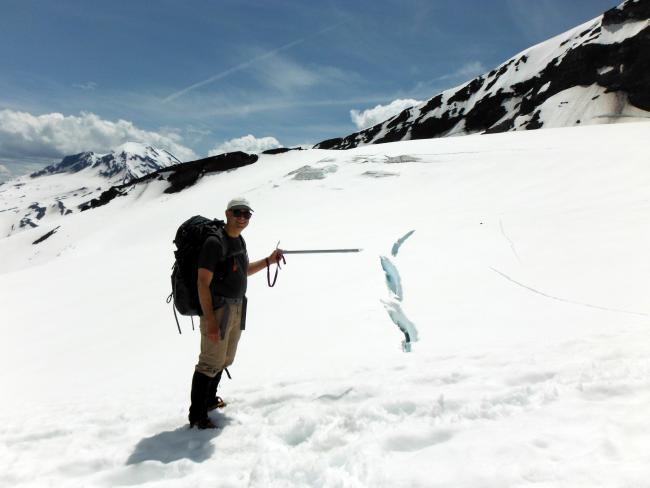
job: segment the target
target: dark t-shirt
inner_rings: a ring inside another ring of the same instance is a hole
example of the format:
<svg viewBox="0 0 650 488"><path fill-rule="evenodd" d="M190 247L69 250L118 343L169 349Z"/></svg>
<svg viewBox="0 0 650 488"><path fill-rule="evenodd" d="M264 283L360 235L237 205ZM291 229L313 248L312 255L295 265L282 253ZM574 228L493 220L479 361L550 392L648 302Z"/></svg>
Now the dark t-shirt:
<svg viewBox="0 0 650 488"><path fill-rule="evenodd" d="M208 269L214 273L210 287L215 307L218 302L216 297L241 298L245 296L247 285L247 274L249 262L243 239L229 237L225 232L219 236L211 236L204 243L199 254L198 267Z"/></svg>

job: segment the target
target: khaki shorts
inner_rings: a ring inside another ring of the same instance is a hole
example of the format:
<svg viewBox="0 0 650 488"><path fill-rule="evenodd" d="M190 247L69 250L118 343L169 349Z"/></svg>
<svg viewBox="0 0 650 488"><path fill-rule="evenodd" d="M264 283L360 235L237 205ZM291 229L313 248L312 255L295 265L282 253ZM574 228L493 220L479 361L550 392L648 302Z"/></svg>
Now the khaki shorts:
<svg viewBox="0 0 650 488"><path fill-rule="evenodd" d="M242 303L226 303L221 307L214 311L215 319L221 330L221 337L218 343L211 341L207 335L207 325L203 316L200 320L201 344L201 349L198 362L194 370L213 378L219 372L233 363L241 333L240 327L241 323L242 307Z"/></svg>

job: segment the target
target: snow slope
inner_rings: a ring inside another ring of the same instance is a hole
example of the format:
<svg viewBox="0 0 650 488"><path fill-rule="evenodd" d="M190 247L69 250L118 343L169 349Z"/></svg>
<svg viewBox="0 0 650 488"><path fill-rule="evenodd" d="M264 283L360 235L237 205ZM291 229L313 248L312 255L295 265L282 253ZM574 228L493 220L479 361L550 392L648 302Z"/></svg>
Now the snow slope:
<svg viewBox="0 0 650 488"><path fill-rule="evenodd" d="M303 487L649 486L650 442L646 427L650 393L650 223L650 169L643 141L649 136L650 123L633 123L381 144L343 151L312 150L262 156L255 164L202 178L195 186L176 194L163 194L166 182L154 180L104 206L67 217L53 236L33 246L43 229L30 229L0 240L0 336L0 486ZM230 405L211 416L222 427L216 432L189 431L186 422L191 377L198 350L198 336L186 319L179 337L167 297L175 228L190 215L221 216L227 200L238 193L250 199L256 212L245 234L252 260L269 254L279 238L285 249L340 247L365 249L361 254L290 256L274 289L266 287L264 272L250 278L248 322L232 372L220 391ZM404 336L383 305L392 299L418 331L410 353L402 352ZM400 278L389 287L383 257L391 261Z"/></svg>

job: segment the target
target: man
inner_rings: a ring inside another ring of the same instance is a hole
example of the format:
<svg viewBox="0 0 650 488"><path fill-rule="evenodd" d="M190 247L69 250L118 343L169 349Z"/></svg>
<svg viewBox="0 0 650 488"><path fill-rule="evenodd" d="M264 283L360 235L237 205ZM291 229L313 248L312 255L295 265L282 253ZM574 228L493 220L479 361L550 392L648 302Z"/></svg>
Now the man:
<svg viewBox="0 0 650 488"><path fill-rule="evenodd" d="M245 319L247 276L256 273L272 263L277 263L283 258L281 249L274 250L267 258L249 263L244 240L240 233L248 226L253 211L248 201L243 198L235 198L228 203L226 211L226 223L217 236L211 236L204 243L199 254L197 287L202 313L200 320L201 342L201 350L192 380L191 401L189 416L190 428L195 426L199 429L211 429L216 427L208 417L208 411L225 406L223 400L215 395L223 370L233 363L241 332L244 328Z"/></svg>

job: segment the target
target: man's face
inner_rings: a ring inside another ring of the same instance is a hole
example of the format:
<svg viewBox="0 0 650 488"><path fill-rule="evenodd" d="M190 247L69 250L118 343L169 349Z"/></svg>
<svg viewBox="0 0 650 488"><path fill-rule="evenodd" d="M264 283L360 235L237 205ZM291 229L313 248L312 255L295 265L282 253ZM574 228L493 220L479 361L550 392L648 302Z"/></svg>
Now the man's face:
<svg viewBox="0 0 650 488"><path fill-rule="evenodd" d="M245 229L248 225L252 214L249 209L243 208L234 208L226 211L227 223L230 226L238 229L241 231Z"/></svg>

